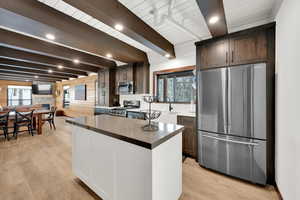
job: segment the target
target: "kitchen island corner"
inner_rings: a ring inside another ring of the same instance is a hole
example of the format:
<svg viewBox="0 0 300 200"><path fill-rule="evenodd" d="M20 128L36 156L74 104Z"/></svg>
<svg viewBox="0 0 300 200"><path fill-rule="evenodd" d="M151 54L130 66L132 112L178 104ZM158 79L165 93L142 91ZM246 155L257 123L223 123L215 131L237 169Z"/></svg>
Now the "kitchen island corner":
<svg viewBox="0 0 300 200"><path fill-rule="evenodd" d="M158 123L159 131L151 132L147 132L143 131L142 127L147 122L140 120L117 117L105 115L85 117L65 120L69 123L73 125L72 150L72 166L74 174L79 178L104 200L178 200L182 192L182 132L184 127L179 125L171 124Z"/></svg>

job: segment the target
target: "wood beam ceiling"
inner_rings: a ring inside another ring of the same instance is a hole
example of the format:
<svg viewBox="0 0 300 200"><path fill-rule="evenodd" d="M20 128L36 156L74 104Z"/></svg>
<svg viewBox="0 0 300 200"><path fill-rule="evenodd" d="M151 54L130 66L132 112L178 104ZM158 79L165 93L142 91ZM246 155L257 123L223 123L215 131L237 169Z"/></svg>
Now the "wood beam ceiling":
<svg viewBox="0 0 300 200"><path fill-rule="evenodd" d="M9 48L4 46L0 46L0 58L4 58L14 60L31 63L35 64L39 64L53 67L57 67L58 65L62 65L65 67L64 68L85 72L93 72L97 73L98 72L100 68L99 67L91 66L85 64L79 63L81 64L75 64L71 61L63 59L46 56L33 53L25 51L22 50L24 49L17 49Z"/></svg>
<svg viewBox="0 0 300 200"><path fill-rule="evenodd" d="M196 0L199 7L204 17L210 32L213 37L216 37L228 34L227 22L226 21L225 12L223 2L223 0Z"/></svg>
<svg viewBox="0 0 300 200"><path fill-rule="evenodd" d="M28 62L24 62L20 61L7 59L3 58L0 58L0 65L3 66L9 66L26 69L40 70L41 71L48 72L48 70L52 70L53 72L65 75L85 76L89 75L86 72L73 70L64 68L60 69L57 67L49 66L40 64L36 64Z"/></svg>
<svg viewBox="0 0 300 200"><path fill-rule="evenodd" d="M114 0L113 1L101 0L65 0L63 1L78 9L84 12L98 20L113 28L117 24L122 24L124 28L121 32L134 40L139 42L151 49L164 56L168 53L171 57L175 57L174 46L166 39L147 24L128 9L118 1Z"/></svg>
<svg viewBox="0 0 300 200"><path fill-rule="evenodd" d="M28 81L32 82L33 81L38 81L35 78L31 77L19 77L11 76L1 75L0 73L0 80L15 81L27 82ZM56 82L55 80L43 79L40 78L39 81L44 82Z"/></svg>
<svg viewBox="0 0 300 200"><path fill-rule="evenodd" d="M51 74L45 73L36 73L21 71L22 72L15 70L1 69L4 67L0 67L0 73L10 74L14 75L18 75L33 76L37 76L50 79L54 79L58 81L64 80L68 80L69 79L68 77L56 76Z"/></svg>
<svg viewBox="0 0 300 200"><path fill-rule="evenodd" d="M17 67L2 65L4 64L0 64L0 69L1 71L14 72L20 72L26 74L44 75L46 75L50 77L62 78L63 79L74 78L78 78L78 76L72 75L61 74L59 73L53 72L49 73L48 71L46 72L39 70L26 69Z"/></svg>
<svg viewBox="0 0 300 200"><path fill-rule="evenodd" d="M78 59L82 65L96 67L101 68L112 67L116 67L116 62L112 61L96 56L95 56L62 46L49 42L44 41L17 33L3 29L0 29L0 46L6 46L21 49L24 51L30 52L41 55L72 61L75 59Z"/></svg>
<svg viewBox="0 0 300 200"><path fill-rule="evenodd" d="M78 49L98 55L106 56L107 53L111 53L114 59L127 63L138 62L149 62L146 53L127 44L82 22L64 14L36 0L10 0L8 1L0 1L0 25L14 30L41 38L45 38L45 34L50 33L54 34L56 37L55 42L64 45Z"/></svg>
<svg viewBox="0 0 300 200"><path fill-rule="evenodd" d="M38 78L35 78L36 75L31 74L27 74L12 72L7 72L0 70L0 76L5 76L13 78L31 79L38 81L45 80L57 81L61 81L63 79L57 78L56 78L39 75Z"/></svg>

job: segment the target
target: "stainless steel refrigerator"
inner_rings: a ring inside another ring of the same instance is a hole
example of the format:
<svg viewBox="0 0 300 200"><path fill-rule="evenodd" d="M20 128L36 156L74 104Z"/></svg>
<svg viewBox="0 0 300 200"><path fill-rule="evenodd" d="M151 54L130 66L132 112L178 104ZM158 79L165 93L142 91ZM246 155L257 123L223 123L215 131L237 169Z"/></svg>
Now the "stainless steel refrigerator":
<svg viewBox="0 0 300 200"><path fill-rule="evenodd" d="M200 71L199 70L197 76L198 84L197 124L198 132L198 160L200 164L205 167L228 175L260 184L266 184L267 178L267 152L266 147L267 141L266 114L267 110L266 73L266 63L237 66Z"/></svg>

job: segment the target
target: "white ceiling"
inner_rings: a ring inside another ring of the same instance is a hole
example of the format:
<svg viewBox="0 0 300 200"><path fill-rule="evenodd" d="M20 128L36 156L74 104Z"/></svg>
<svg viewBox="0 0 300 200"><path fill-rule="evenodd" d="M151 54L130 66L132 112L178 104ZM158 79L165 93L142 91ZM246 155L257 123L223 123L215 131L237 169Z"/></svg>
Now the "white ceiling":
<svg viewBox="0 0 300 200"><path fill-rule="evenodd" d="M168 15L168 11L170 0L119 0L120 2L134 13L168 40L175 45L178 44L193 40L199 40L202 38L206 38L210 36L208 28L195 0L173 0L172 13L173 18L177 23L181 25L189 31L195 34L197 38L177 27L176 25L168 20L164 20L164 23L160 23L164 15ZM157 10L157 22L155 23L153 11Z"/></svg>
<svg viewBox="0 0 300 200"><path fill-rule="evenodd" d="M118 0L120 2L173 44L177 45L188 42L204 39L211 37L203 16L202 15L195 0L174 0L171 8L170 3L172 0ZM226 18L228 26L229 32L231 32L272 21L274 16L274 11L278 2L283 0L223 0L224 4ZM119 32L81 11L73 7L61 0L37 0L43 3L77 19L118 39L147 53L156 54L151 49ZM169 7L170 8L172 12L168 12Z"/></svg>
<svg viewBox="0 0 300 200"><path fill-rule="evenodd" d="M274 11L277 7L277 4L283 0L223 0L224 4L225 13L229 32L233 32L245 28L270 22L274 19Z"/></svg>

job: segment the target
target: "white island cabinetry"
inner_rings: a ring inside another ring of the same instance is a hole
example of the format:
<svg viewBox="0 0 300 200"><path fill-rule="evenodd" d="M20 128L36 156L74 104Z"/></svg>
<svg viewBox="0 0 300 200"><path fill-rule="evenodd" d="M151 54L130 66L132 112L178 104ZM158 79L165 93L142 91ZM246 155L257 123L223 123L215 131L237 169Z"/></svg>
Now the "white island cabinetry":
<svg viewBox="0 0 300 200"><path fill-rule="evenodd" d="M118 138L107 134L102 134L93 130L73 125L73 153L72 157L73 161L73 172L79 178L104 200L179 200L182 190L182 135L181 131L169 138L152 148L144 147L140 144L133 144L137 141L130 142L124 141L122 137ZM154 134L152 133L144 133L147 134Z"/></svg>

